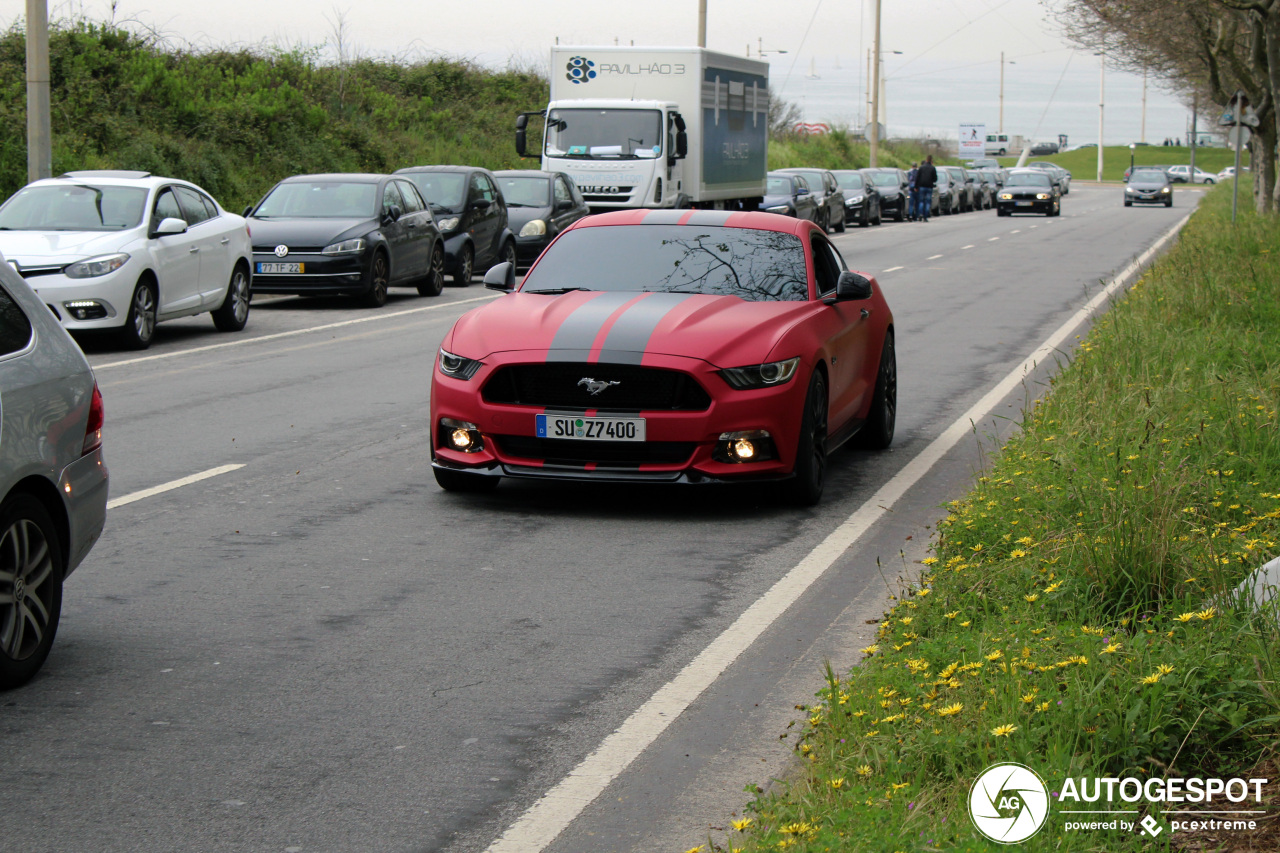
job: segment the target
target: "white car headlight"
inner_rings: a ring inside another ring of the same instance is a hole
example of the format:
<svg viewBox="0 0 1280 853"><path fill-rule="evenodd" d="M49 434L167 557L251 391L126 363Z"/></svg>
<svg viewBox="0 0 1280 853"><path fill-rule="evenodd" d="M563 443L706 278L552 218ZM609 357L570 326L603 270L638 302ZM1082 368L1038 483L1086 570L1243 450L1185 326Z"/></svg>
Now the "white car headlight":
<svg viewBox="0 0 1280 853"><path fill-rule="evenodd" d="M365 251L366 243L363 238L358 238L334 243L323 248L321 254L326 255L333 255L359 253Z"/></svg>
<svg viewBox="0 0 1280 853"><path fill-rule="evenodd" d="M64 269L64 273L68 278L79 279L98 277L111 273L123 267L131 256L125 253L95 257L71 264Z"/></svg>
<svg viewBox="0 0 1280 853"><path fill-rule="evenodd" d="M534 237L546 235L547 230L545 221L540 219L536 219L530 221L524 225L519 233L519 237Z"/></svg>
<svg viewBox="0 0 1280 853"><path fill-rule="evenodd" d="M1125 191L1127 192L1125 193L1133 193L1137 191L1132 187L1126 187Z"/></svg>
<svg viewBox="0 0 1280 853"><path fill-rule="evenodd" d="M1171 192L1171 188L1166 186L1166 187L1161 188L1161 192L1164 193L1169 193Z"/></svg>
<svg viewBox="0 0 1280 853"><path fill-rule="evenodd" d="M471 379L482 365L481 361L468 358L451 353L441 348L439 352L438 365L441 372L452 377L464 380Z"/></svg>
<svg viewBox="0 0 1280 853"><path fill-rule="evenodd" d="M1036 198L1039 200L1047 200L1050 198L1050 194L1046 193L1037 193Z"/></svg>
<svg viewBox="0 0 1280 853"><path fill-rule="evenodd" d="M449 232L455 230L458 226L460 221L460 217L455 216L444 219L438 221L438 226L441 232Z"/></svg>
<svg viewBox="0 0 1280 853"><path fill-rule="evenodd" d="M719 372L731 386L737 389L754 389L783 384L793 377L800 361L799 356L782 361L745 367L721 369Z"/></svg>
<svg viewBox="0 0 1280 853"><path fill-rule="evenodd" d="M778 206L774 206L766 208L766 212L783 213L787 213L790 209L788 205L782 205Z"/></svg>
<svg viewBox="0 0 1280 853"><path fill-rule="evenodd" d="M1012 200L1013 196L1012 193L1001 193L999 196L1001 200Z"/></svg>
<svg viewBox="0 0 1280 853"><path fill-rule="evenodd" d="M865 197L861 194L859 194L854 196L850 199L850 203L859 203L863 201Z"/></svg>

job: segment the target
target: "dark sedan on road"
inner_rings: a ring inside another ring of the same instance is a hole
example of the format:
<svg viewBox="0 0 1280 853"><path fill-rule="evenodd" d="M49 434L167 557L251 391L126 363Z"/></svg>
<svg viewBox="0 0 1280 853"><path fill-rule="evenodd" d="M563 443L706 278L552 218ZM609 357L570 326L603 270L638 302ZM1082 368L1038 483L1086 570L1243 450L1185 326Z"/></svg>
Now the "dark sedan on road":
<svg viewBox="0 0 1280 853"><path fill-rule="evenodd" d="M1014 213L1042 213L1048 216L1059 216L1061 209L1061 197L1057 186L1053 183L1051 175L1042 170L1031 169L1011 170L1006 179L1004 185L997 198L997 216L1008 216Z"/></svg>
<svg viewBox="0 0 1280 853"><path fill-rule="evenodd" d="M292 176L275 185L256 206L246 211L253 245L253 290L258 293L357 295L374 308L386 303L388 286L414 286L421 295L439 295L443 285L443 244L431 212L411 182L392 176L368 174L326 174Z"/></svg>
<svg viewBox="0 0 1280 853"><path fill-rule="evenodd" d="M398 170L395 174L410 179L429 205L444 238L445 272L451 274L454 285L469 286L475 270L486 270L501 262L516 262L517 242L508 225L508 210L494 174L483 168L462 166L416 166Z"/></svg>
<svg viewBox="0 0 1280 853"><path fill-rule="evenodd" d="M894 168L861 169L879 197L880 207L883 215L892 215L895 220L901 222L906 218L909 193L906 174L902 170Z"/></svg>
<svg viewBox="0 0 1280 853"><path fill-rule="evenodd" d="M845 220L847 224L857 224L863 227L881 224L882 218L879 193L872 188L864 175L859 170L833 170L832 172L845 195Z"/></svg>
<svg viewBox="0 0 1280 853"><path fill-rule="evenodd" d="M818 199L813 193L804 177L790 173L771 172L767 174L766 193L759 207L761 211L789 216L810 221L816 221L818 214Z"/></svg>
<svg viewBox="0 0 1280 853"><path fill-rule="evenodd" d="M959 212L968 212L974 210L976 205L976 191L972 180L964 168L956 166L945 166L937 168L939 172L946 171L952 180L953 191Z"/></svg>
<svg viewBox="0 0 1280 853"><path fill-rule="evenodd" d="M961 190L957 188L957 182L945 167L938 167L936 182L932 198L930 215L947 215L961 212Z"/></svg>
<svg viewBox="0 0 1280 853"><path fill-rule="evenodd" d="M1171 182L1166 171L1158 167L1137 167L1129 178L1124 195L1124 206L1131 206L1135 203L1144 204L1161 204L1172 208L1173 200L1173 192Z"/></svg>
<svg viewBox="0 0 1280 853"><path fill-rule="evenodd" d="M824 169L806 168L777 170L781 173L799 175L805 179L818 204L818 210L814 222L825 231L833 229L838 232L845 231L845 199L844 194L834 176L830 171Z"/></svg>
<svg viewBox="0 0 1280 853"><path fill-rule="evenodd" d="M590 213L589 209L570 176L565 173L529 170L510 170L493 173L507 208L509 230L515 233L518 266L524 267L532 263L558 234L572 224Z"/></svg>

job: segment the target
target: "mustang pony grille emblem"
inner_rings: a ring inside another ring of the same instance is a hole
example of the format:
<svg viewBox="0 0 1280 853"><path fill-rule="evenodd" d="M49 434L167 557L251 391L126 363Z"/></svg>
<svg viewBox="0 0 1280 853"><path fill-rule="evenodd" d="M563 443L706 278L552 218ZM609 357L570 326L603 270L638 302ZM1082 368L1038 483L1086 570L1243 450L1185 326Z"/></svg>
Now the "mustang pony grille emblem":
<svg viewBox="0 0 1280 853"><path fill-rule="evenodd" d="M579 386L585 386L590 395L596 396L611 386L619 385L620 381L598 380L584 376L577 384Z"/></svg>

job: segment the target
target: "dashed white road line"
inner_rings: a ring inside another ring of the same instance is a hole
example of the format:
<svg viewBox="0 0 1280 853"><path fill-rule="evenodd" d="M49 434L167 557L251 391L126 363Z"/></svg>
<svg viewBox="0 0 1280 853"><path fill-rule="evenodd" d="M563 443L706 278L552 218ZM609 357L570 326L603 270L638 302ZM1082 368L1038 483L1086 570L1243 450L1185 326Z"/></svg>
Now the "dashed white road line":
<svg viewBox="0 0 1280 853"><path fill-rule="evenodd" d="M900 270L904 268L903 266L896 266L883 270L884 273L894 272Z"/></svg>
<svg viewBox="0 0 1280 853"><path fill-rule="evenodd" d="M1010 232L1012 234L1016 234L1021 233L1020 229L1015 229Z"/></svg>
<svg viewBox="0 0 1280 853"><path fill-rule="evenodd" d="M976 246L973 244L971 244L961 247L962 250L972 249Z"/></svg>
<svg viewBox="0 0 1280 853"><path fill-rule="evenodd" d="M488 847L485 853L540 853L664 732L755 640L789 609L837 560L950 450L966 437L1039 364L1052 357L1076 328L1110 300L1189 220L1189 213L1127 267L1012 371L892 477L696 657L637 710Z"/></svg>
<svg viewBox="0 0 1280 853"><path fill-rule="evenodd" d="M942 258L944 256L941 254L937 254L933 256L931 256L926 260L934 260Z"/></svg>
<svg viewBox="0 0 1280 853"><path fill-rule="evenodd" d="M228 464L135 492L108 501L107 506L109 510L121 506L216 476L243 468L245 464Z"/></svg>
<svg viewBox="0 0 1280 853"><path fill-rule="evenodd" d="M988 242L998 241L1001 238L997 236L989 238L988 237Z"/></svg>

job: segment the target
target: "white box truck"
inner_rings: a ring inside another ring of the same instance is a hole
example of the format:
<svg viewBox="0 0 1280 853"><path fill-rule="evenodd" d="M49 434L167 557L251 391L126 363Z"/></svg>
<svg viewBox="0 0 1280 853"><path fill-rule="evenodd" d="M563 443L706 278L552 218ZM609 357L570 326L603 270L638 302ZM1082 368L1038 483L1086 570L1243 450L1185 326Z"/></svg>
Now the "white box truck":
<svg viewBox="0 0 1280 853"><path fill-rule="evenodd" d="M764 196L767 168L768 104L768 63L694 48L588 47L556 46L551 51L550 101L544 111L523 114L517 119L516 148L521 156L540 158L542 169L571 174L592 210L688 207L755 210ZM527 151L526 132L531 116L545 122L541 154Z"/></svg>

